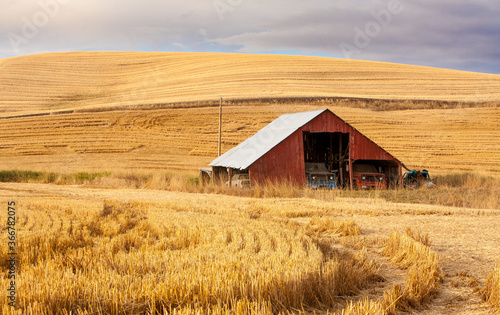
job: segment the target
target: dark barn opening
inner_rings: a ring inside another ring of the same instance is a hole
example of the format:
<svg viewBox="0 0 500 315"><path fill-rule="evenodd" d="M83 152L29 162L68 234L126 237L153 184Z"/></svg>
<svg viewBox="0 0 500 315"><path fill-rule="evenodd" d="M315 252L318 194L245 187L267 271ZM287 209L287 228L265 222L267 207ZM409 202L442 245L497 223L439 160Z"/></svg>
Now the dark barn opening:
<svg viewBox="0 0 500 315"><path fill-rule="evenodd" d="M213 175L212 173L214 183L224 183L229 180L228 171L226 167L213 167Z"/></svg>
<svg viewBox="0 0 500 315"><path fill-rule="evenodd" d="M349 175L347 171L349 162L349 133L332 132L325 132L319 133L303 132L304 146L304 155L305 163L324 163L326 166L329 172L336 172L338 177L337 179L341 187L345 187L349 181Z"/></svg>

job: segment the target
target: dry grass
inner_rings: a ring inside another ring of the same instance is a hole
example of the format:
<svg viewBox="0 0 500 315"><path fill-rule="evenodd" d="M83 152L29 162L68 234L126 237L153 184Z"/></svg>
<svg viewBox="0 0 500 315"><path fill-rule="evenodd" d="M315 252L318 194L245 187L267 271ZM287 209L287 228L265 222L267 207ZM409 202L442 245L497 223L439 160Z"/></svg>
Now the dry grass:
<svg viewBox="0 0 500 315"><path fill-rule="evenodd" d="M434 176L432 181L436 184L440 186L452 187L461 188L471 188L475 187L486 188L494 188L500 186L500 178L489 175L481 175L473 173L465 172L467 173L455 173L443 175Z"/></svg>
<svg viewBox="0 0 500 315"><path fill-rule="evenodd" d="M499 315L500 313L500 263L492 271L487 281L484 293L484 298L493 305L496 309Z"/></svg>
<svg viewBox="0 0 500 315"><path fill-rule="evenodd" d="M345 309L341 311L340 315L384 315L387 313L383 309L380 303L366 299L361 302L355 303L350 302Z"/></svg>
<svg viewBox="0 0 500 315"><path fill-rule="evenodd" d="M465 208L484 209L500 209L500 179L495 177L469 174L450 174L445 177L453 179L448 184L438 177L439 187L434 189L374 191L324 190L313 190L302 188L288 182L276 183L269 183L265 185L255 185L249 189L230 189L224 185L202 184L197 176L186 174L176 174L168 171L151 173L146 171L89 172L65 173L39 172L12 170L10 171L0 171L0 182L37 183L54 183L59 185L78 184L83 184L88 186L118 189L125 188L163 190L198 193L208 193L261 198L310 198L329 201L341 198L365 198L400 203L407 203L430 204ZM285 216L296 217L315 215L315 212L289 211ZM420 214L433 214L433 212L428 212Z"/></svg>
<svg viewBox="0 0 500 315"><path fill-rule="evenodd" d="M199 193L210 193L261 198L311 198L323 200L334 200L340 198L360 198L379 199L399 203L409 203L430 204L455 207L482 209L500 209L500 178L494 177L477 176L465 177L460 174L451 174L450 177L465 178L464 182L456 181L457 187L443 183L438 188L432 189L406 190L393 190L383 191L379 190L367 191L333 190L313 190L302 188L288 182L269 183L265 185L255 185L249 189L228 189L225 185L201 184L196 176L182 175L165 172L150 173L146 172L116 172L107 177L100 177L89 184L96 187L119 188L136 188L155 189ZM310 213L289 212L289 216L309 216Z"/></svg>
<svg viewBox="0 0 500 315"><path fill-rule="evenodd" d="M62 110L80 110L84 109L99 110L105 108L135 105L157 106L172 103L187 103L214 102L221 93L228 99L275 99L347 97L398 100L443 100L476 103L498 101L500 97L500 76L385 63L313 57L267 55L195 53L74 52L25 56L1 59L0 64L0 111L5 114L47 112Z"/></svg>
<svg viewBox="0 0 500 315"><path fill-rule="evenodd" d="M408 268L404 289L396 284L391 291L384 294L383 304L384 308L388 313L392 314L399 310L406 310L410 308L414 308L426 303L435 295L442 277L441 264L440 260L437 254L427 246L416 240L410 237L397 232L394 232L390 237L384 250L385 254L391 257L392 261L399 266L404 268Z"/></svg>
<svg viewBox="0 0 500 315"><path fill-rule="evenodd" d="M439 215L441 207L434 206L387 203L376 199L340 198L334 201L304 198L259 198L144 190L104 189L42 184L9 184L1 184L1 198L8 198L14 190L19 197L18 222L20 273L18 295L24 306L19 312L54 313L80 309L82 314L101 313L149 314L151 306L155 306L158 314L168 309L181 314L197 313L296 313L337 313L348 304L344 312L364 314L370 309L376 315L381 309L389 313L393 307L417 312L422 307L432 306L444 297L433 299L436 283L433 276L435 254L421 243L429 243L432 236L435 248L446 248L447 271L468 269L471 276L483 283L482 269L491 270L484 262L490 260L499 240L494 233L498 215L491 211L488 217L455 209L447 215ZM403 229L411 224L412 229L386 240L391 228ZM486 219L489 225L483 238L472 237ZM421 216L417 212L428 207L435 215ZM467 278L467 293L463 287L464 296L471 294ZM381 248L386 248L387 259L381 256ZM1 274L0 287L5 285L6 278ZM377 216L368 212L373 210L381 211ZM5 256L5 248L0 248L1 258ZM483 260L467 260L473 255ZM0 219L5 221L6 213L1 212ZM400 276L391 275L397 269ZM361 227L364 234L357 235Z"/></svg>
<svg viewBox="0 0 500 315"><path fill-rule="evenodd" d="M360 228L356 225L354 221L342 221L336 220L329 218L320 218L314 215L307 226L308 232L312 234L315 233L319 234L320 233L336 234L342 236L356 236L361 234Z"/></svg>
<svg viewBox="0 0 500 315"><path fill-rule="evenodd" d="M234 211L218 208L215 213L205 206L182 208L165 204L142 202L120 202L113 200L88 203L81 201L42 201L24 202L18 230L19 285L17 290L19 311L24 313L49 314L67 314L76 312L83 314L161 314L165 312L213 314L230 313L236 314L289 312L294 310L313 311L325 311L337 308L343 297L354 295L377 277L377 268L363 250L357 253L339 253L324 243L320 244L306 234L303 227L247 217ZM5 287L8 280L3 272L0 285ZM6 312L8 308L2 298L0 308ZM3 258L6 248L1 248Z"/></svg>
<svg viewBox="0 0 500 315"><path fill-rule="evenodd" d="M409 311L429 302L436 293L442 277L441 263L436 253L427 246L415 240L411 237L402 234L398 232L394 232L387 241L383 252L397 265L408 270L404 286L395 285L390 289L384 292L383 297L378 301L374 301L367 299L362 300L356 303L350 303L341 314L371 314L375 315L382 314L397 314L402 311Z"/></svg>
<svg viewBox="0 0 500 315"><path fill-rule="evenodd" d="M52 183L60 185L77 184L88 184L97 180L103 177L107 177L111 174L107 172L95 173L83 172L68 174L55 173L13 170L9 171L0 171L0 182L6 182L29 183L31 182L36 183Z"/></svg>
<svg viewBox="0 0 500 315"><path fill-rule="evenodd" d="M406 236L407 236L424 245L429 247L431 246L431 242L428 233L424 233L417 229L417 230L407 227L405 231Z"/></svg>

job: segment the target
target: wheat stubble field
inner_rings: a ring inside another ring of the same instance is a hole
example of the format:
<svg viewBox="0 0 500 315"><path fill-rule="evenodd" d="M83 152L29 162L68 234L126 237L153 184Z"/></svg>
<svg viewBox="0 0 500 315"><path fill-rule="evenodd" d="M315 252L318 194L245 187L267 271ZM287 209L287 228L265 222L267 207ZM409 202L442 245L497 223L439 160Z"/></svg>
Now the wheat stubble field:
<svg viewBox="0 0 500 315"><path fill-rule="evenodd" d="M91 170L98 171L135 169L150 170L167 170L196 173L198 167L206 166L217 153L218 121L218 108L213 107L153 110L116 111L12 118L1 121L0 134L3 140L0 146L0 161L5 169L28 168L34 170L69 171ZM500 128L500 110L491 107L452 109L390 111L386 112L346 107L329 107L332 111L399 158L410 168L428 168L432 173L461 172L471 171L497 175L500 171ZM280 105L260 104L252 105L229 106L224 110L223 151L227 150L243 141L283 113L305 111L328 106L303 104L286 106Z"/></svg>
<svg viewBox="0 0 500 315"><path fill-rule="evenodd" d="M94 110L119 106L158 105L177 103L193 103L213 102L220 95L232 100L293 98L302 97L345 97L402 100L451 101L487 103L500 101L500 80L497 75L492 75L385 63L314 57L263 55L176 53L107 53L77 52L71 53L45 54L4 59L0 61L0 84L2 91L0 98L0 112L4 117L11 113L26 114L63 110Z"/></svg>
<svg viewBox="0 0 500 315"><path fill-rule="evenodd" d="M0 60L0 176L0 201L5 205L13 199L17 203L18 263L17 309L10 308L3 297L0 302L3 313L34 314L412 314L495 314L500 306L500 193L498 188L500 172L500 76L390 64L303 57L201 54L133 53L70 53L37 55ZM218 95L225 98L223 152L241 142L283 113L328 108L414 169L427 168L442 184L436 190L351 192L309 191L289 186L255 187L247 191L230 191L222 187L202 187L195 179L197 168L205 166L217 155ZM1 272L0 287L8 288L7 272ZM19 181L6 176L10 174L31 174ZM7 246L0 246L1 261L7 258ZM0 221L6 222L7 213L0 212Z"/></svg>

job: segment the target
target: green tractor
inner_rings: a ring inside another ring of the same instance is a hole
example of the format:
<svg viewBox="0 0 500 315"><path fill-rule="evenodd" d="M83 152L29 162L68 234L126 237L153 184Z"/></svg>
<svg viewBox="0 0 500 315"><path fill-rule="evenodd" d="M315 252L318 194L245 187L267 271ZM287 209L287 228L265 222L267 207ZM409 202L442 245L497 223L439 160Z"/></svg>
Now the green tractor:
<svg viewBox="0 0 500 315"><path fill-rule="evenodd" d="M432 188L436 187L436 186L433 182L432 184L431 178L428 171L424 169L425 170L419 171L414 170L404 173L403 178L403 185L405 188L412 189L416 189L421 187Z"/></svg>

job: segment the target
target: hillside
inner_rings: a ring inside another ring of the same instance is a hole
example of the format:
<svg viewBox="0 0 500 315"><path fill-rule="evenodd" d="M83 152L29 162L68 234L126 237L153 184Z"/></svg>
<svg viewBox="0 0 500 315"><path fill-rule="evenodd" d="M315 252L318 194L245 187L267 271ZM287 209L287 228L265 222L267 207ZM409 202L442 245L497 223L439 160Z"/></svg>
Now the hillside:
<svg viewBox="0 0 500 315"><path fill-rule="evenodd" d="M204 107L200 108L171 108L155 110L112 111L92 113L78 113L32 117L23 117L0 120L0 164L3 169L19 169L46 170L64 172L93 170L98 171L144 170L151 171L166 171L196 174L198 167L207 165L217 155L218 108ZM496 108L473 108L395 111L377 111L345 107L330 107L331 110L400 159L410 168L428 168L432 173L463 172L471 171L492 174L500 174L500 111ZM228 106L224 108L223 125L223 153L243 141L283 113L325 108L320 104L282 105L257 104L242 106Z"/></svg>
<svg viewBox="0 0 500 315"><path fill-rule="evenodd" d="M195 174L200 166L207 165L217 154L218 113L217 102L219 93L225 98L223 128L223 153L236 145L282 114L324 108L328 108L401 160L410 168L427 168L433 173L463 172L470 171L492 174L500 174L500 110L500 76L382 63L322 58L258 55L157 53L103 53L82 52L37 55L4 59L0 61L0 119L0 162L3 169L48 170L62 172L82 171L161 170ZM378 110L416 108L404 111ZM458 102L445 109L451 100ZM32 116L38 113L53 114L41 116ZM335 97L351 97L339 101ZM462 103L472 101L484 103Z"/></svg>
<svg viewBox="0 0 500 315"><path fill-rule="evenodd" d="M139 105L162 105L176 103L217 101L219 94L228 100L342 97L399 100L416 100L474 102L494 102L500 100L500 76L395 64L328 58L294 56L197 53L158 53L77 52L73 53L53 53L0 59L0 116L67 110L98 109L120 106Z"/></svg>

